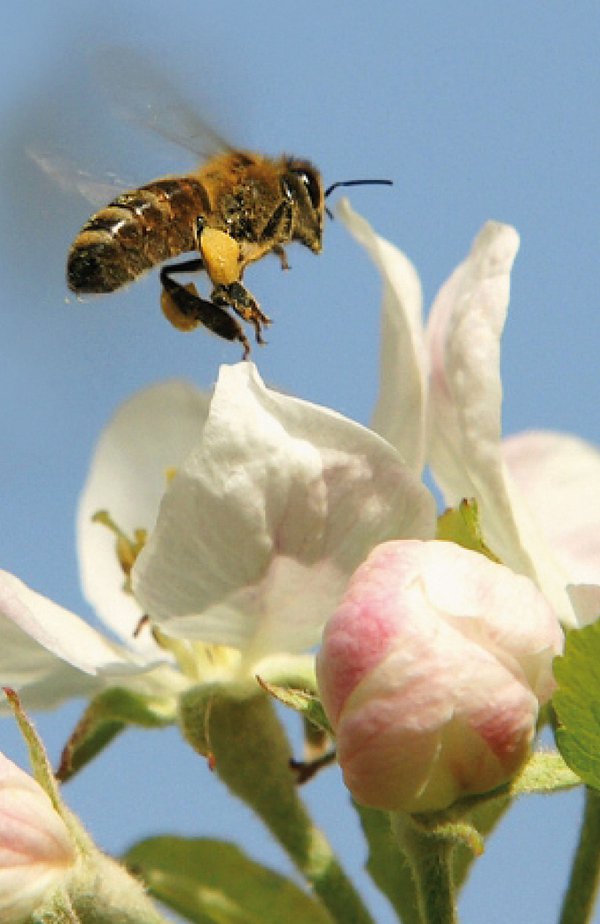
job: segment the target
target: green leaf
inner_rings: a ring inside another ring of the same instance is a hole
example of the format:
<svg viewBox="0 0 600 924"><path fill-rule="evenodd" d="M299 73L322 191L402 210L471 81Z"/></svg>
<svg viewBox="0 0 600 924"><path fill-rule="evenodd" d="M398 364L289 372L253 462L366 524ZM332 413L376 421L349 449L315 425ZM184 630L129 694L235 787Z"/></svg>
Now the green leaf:
<svg viewBox="0 0 600 924"><path fill-rule="evenodd" d="M63 782L71 778L98 754L122 731L129 725L134 725L149 728L163 727L175 721L175 701L172 697L158 698L150 698L122 688L113 688L103 692L91 701L65 745L56 777Z"/></svg>
<svg viewBox="0 0 600 924"><path fill-rule="evenodd" d="M580 777L570 769L561 755L555 752L540 751L533 754L523 769L511 783L509 788L511 796L518 796L526 794L547 794L566 790L582 784Z"/></svg>
<svg viewBox="0 0 600 924"><path fill-rule="evenodd" d="M482 536L478 506L475 499L463 499L458 508L449 508L438 518L437 527L437 539L453 542L463 547L483 554L495 563L500 561L484 542Z"/></svg>
<svg viewBox="0 0 600 924"><path fill-rule="evenodd" d="M124 857L125 862L137 874L141 875L153 896L189 920L198 924L295 924L331 924L332 919L320 905L290 880L249 859L237 846L216 840L161 836L138 842Z"/></svg>
<svg viewBox="0 0 600 924"><path fill-rule="evenodd" d="M600 620L591 625L567 633L564 655L554 660L554 673L559 686L552 701L559 723L556 733L557 744L566 763L590 787L600 790Z"/></svg>
<svg viewBox="0 0 600 924"><path fill-rule="evenodd" d="M279 686L268 682L259 677L257 679L261 687L274 698L284 705L297 711L305 718L333 738L333 733L320 700L312 694L300 689Z"/></svg>
<svg viewBox="0 0 600 924"><path fill-rule="evenodd" d="M391 828L390 817L387 812L369 808L353 803L359 815L363 831L367 840L369 851L366 868L370 876L395 909L404 924L420 924L421 920L417 906L417 895L411 870L404 854L400 849Z"/></svg>

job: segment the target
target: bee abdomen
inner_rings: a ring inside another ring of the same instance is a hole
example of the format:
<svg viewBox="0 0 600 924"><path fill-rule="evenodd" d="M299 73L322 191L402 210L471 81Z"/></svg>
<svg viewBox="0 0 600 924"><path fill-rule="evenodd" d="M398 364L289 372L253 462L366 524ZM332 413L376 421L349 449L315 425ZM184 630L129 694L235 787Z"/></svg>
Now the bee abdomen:
<svg viewBox="0 0 600 924"><path fill-rule="evenodd" d="M205 196L198 193L196 181L186 178L175 180L160 180L139 189L124 193L88 220L72 245L67 262L67 282L70 289L78 293L109 293L134 280L145 272L163 261L195 248L194 224L196 215L201 214Z"/></svg>

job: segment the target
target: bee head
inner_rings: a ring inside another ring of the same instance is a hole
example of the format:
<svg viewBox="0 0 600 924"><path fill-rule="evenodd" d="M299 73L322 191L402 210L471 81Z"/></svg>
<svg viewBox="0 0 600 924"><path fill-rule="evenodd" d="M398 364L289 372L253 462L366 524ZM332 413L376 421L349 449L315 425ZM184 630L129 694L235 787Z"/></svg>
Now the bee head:
<svg viewBox="0 0 600 924"><path fill-rule="evenodd" d="M318 170L309 162L290 158L286 162L286 168L282 181L284 193L293 205L292 211L293 217L292 238L300 242L316 253L320 253L322 246L323 218L325 209L324 200L325 196L321 176Z"/></svg>

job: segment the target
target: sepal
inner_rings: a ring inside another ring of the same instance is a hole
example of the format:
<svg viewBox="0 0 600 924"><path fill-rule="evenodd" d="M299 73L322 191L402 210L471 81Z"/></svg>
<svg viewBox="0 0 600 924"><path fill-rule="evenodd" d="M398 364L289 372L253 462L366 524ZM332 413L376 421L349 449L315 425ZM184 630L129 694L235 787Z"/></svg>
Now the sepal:
<svg viewBox="0 0 600 924"><path fill-rule="evenodd" d="M316 695L305 690L271 684L261 678L257 678L262 688L279 702L301 714L304 718L327 734L328 736L333 737L333 732L320 700Z"/></svg>
<svg viewBox="0 0 600 924"><path fill-rule="evenodd" d="M176 718L176 700L172 697L149 697L124 688L114 687L103 692L90 702L69 738L63 750L56 777L63 782L69 780L81 769L101 752L117 735L131 725L147 728L157 728L172 724Z"/></svg>
<svg viewBox="0 0 600 924"><path fill-rule="evenodd" d="M448 508L438 518L436 539L450 541L467 549L482 553L491 560L497 563L501 561L484 542L482 534L479 506L474 498L468 499L464 498L456 508Z"/></svg>

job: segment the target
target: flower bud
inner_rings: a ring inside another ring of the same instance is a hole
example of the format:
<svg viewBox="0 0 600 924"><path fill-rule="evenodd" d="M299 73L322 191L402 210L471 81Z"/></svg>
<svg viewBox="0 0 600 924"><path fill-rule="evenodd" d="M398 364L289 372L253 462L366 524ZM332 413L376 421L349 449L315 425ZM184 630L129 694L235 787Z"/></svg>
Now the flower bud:
<svg viewBox="0 0 600 924"><path fill-rule="evenodd" d="M348 788L360 803L381 809L414 812L442 810L464 795L488 792L510 779L527 759L540 707L553 693L552 658L562 650L562 633L554 613L531 580L451 542L391 541L378 546L354 575L339 607L327 624L316 668L323 704L336 735L338 759Z"/></svg>
<svg viewBox="0 0 600 924"><path fill-rule="evenodd" d="M76 862L76 850L67 828L48 796L35 780L0 753L0 920L6 924L16 924L27 919L53 889L61 883Z"/></svg>

